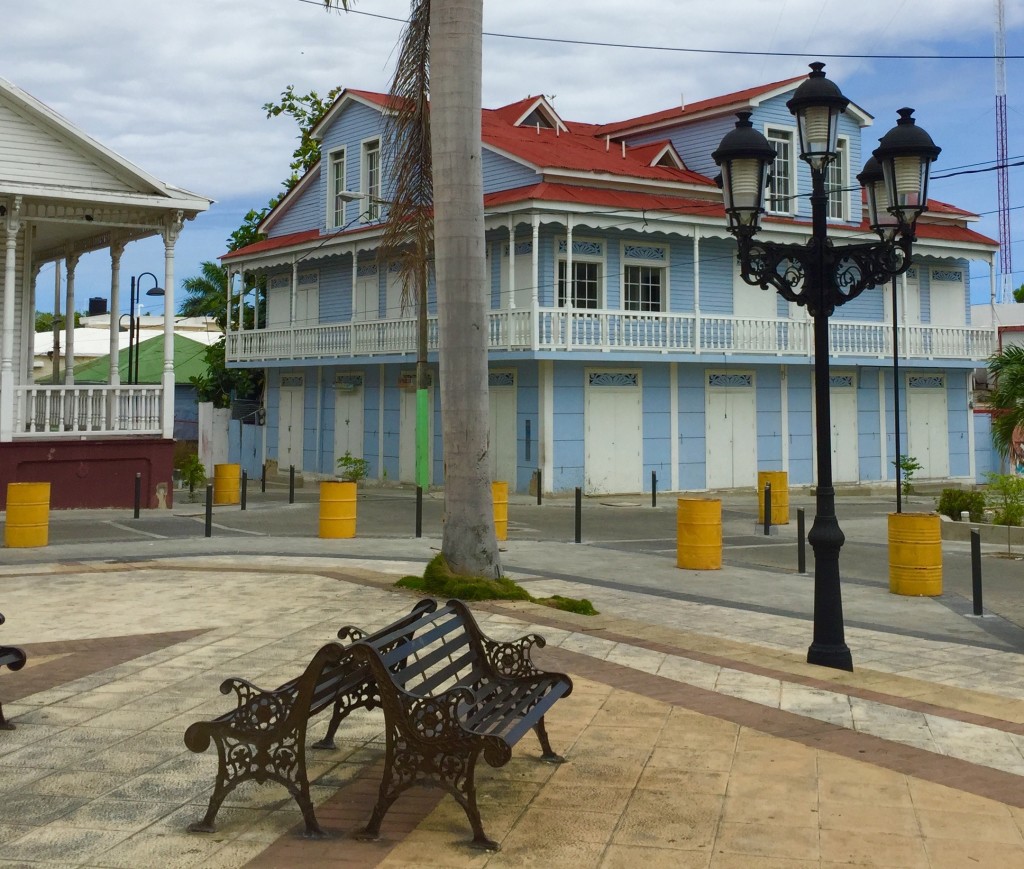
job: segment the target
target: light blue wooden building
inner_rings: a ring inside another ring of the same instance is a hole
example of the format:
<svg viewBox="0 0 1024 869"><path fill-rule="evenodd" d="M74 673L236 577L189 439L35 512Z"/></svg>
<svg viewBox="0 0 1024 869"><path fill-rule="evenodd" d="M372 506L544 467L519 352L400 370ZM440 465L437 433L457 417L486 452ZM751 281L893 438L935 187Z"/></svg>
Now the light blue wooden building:
<svg viewBox="0 0 1024 869"><path fill-rule="evenodd" d="M539 469L545 492L582 488L588 494L641 492L650 488L653 471L660 489L678 491L754 487L758 470L787 470L792 486L814 483L811 322L803 309L741 281L710 154L743 110L777 149L763 236L790 242L808 234L810 176L795 150L795 121L784 106L802 76L612 124L565 122L543 96L483 112L483 157L489 285L491 460L493 477L525 492ZM264 460L312 476L333 477L336 459L347 451L369 460L372 478L414 482L416 311L403 308L397 267L376 256L390 185L381 139L388 102L385 95L346 89L316 128L322 156L261 226L268 238L223 257L232 277L227 352L228 364L266 370ZM870 483L893 479L896 454L912 454L924 467L916 477L971 482L988 466L989 432L970 410L971 371L994 350L993 327L970 324L970 266L979 259L992 275L997 244L968 227L978 217L948 204L932 202L919 222L913 267L892 286L871 289L836 312L831 325L833 460L836 483ZM830 235L837 243L868 237L856 175L875 144L870 114L852 104L842 117L839 158L830 178ZM897 293L902 445L894 439L892 291ZM444 482L439 395L435 376L431 413L431 483ZM431 282L428 301L430 360L436 364L435 291ZM242 304L260 306L261 328L242 327L237 314ZM249 275L267 279L265 301L242 289Z"/></svg>

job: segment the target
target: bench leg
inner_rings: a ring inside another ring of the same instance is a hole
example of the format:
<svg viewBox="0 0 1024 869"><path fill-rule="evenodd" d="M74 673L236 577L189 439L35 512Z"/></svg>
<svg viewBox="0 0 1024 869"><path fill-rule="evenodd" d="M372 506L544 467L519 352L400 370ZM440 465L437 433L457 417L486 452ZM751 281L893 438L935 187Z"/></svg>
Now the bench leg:
<svg viewBox="0 0 1024 869"><path fill-rule="evenodd" d="M565 763L565 758L559 755L552 750L544 722L543 715L534 727L542 748L542 760L549 763Z"/></svg>
<svg viewBox="0 0 1024 869"><path fill-rule="evenodd" d="M334 739L341 722L354 710L358 708L373 709L380 705L379 697L374 682L367 682L355 689L335 702L328 728L324 737L311 746L317 749L332 749L337 748Z"/></svg>
<svg viewBox="0 0 1024 869"><path fill-rule="evenodd" d="M10 731L15 729L15 725L6 719L3 714L2 704L0 704L0 730Z"/></svg>
<svg viewBox="0 0 1024 869"><path fill-rule="evenodd" d="M407 766L397 770L394 760L396 753L389 739L384 770L377 803L366 827L354 835L359 840L376 841L379 837L381 823L393 803L404 791L413 785L433 781L452 795L464 810L473 830L472 848L489 851L500 851L500 845L486 836L477 804L475 782L475 768L480 749L473 749L467 758L451 755L445 755L445 769L438 769L435 756L427 757L403 740L397 753L409 762Z"/></svg>
<svg viewBox="0 0 1024 869"><path fill-rule="evenodd" d="M232 791L237 782L229 783L224 782L219 774L204 817L200 820L189 824L187 828L190 832L207 833L216 832L215 818L225 797Z"/></svg>

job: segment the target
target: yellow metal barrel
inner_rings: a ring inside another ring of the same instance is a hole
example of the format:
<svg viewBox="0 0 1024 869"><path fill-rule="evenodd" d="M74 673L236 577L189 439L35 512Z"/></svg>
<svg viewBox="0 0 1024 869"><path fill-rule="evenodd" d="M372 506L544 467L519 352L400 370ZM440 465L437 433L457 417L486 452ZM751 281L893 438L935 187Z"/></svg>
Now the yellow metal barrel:
<svg viewBox="0 0 1024 869"><path fill-rule="evenodd" d="M319 525L319 538L340 539L354 538L356 534L357 504L357 486L356 482L340 481L321 481L320 486Z"/></svg>
<svg viewBox="0 0 1024 869"><path fill-rule="evenodd" d="M7 484L6 518L4 536L4 546L12 548L42 547L48 545L48 528L50 497L50 482L12 482Z"/></svg>
<svg viewBox="0 0 1024 869"><path fill-rule="evenodd" d="M231 505L240 503L240 464L214 464L213 501L215 505Z"/></svg>
<svg viewBox="0 0 1024 869"><path fill-rule="evenodd" d="M721 503L720 499L679 498L677 502L677 566L684 569L711 570L722 569L722 536Z"/></svg>
<svg viewBox="0 0 1024 869"><path fill-rule="evenodd" d="M942 572L941 519L937 513L889 513L888 518L888 536L890 589L891 593L910 596L936 596L942 594Z"/></svg>
<svg viewBox="0 0 1024 869"><path fill-rule="evenodd" d="M502 541L507 540L508 524L508 483L504 481L492 481L492 492L494 519L496 535L497 540Z"/></svg>
<svg viewBox="0 0 1024 869"><path fill-rule="evenodd" d="M770 525L783 525L789 523L789 498L788 473L784 471L759 471L757 484L758 498L758 524L764 524L765 498L765 483L771 483L771 508Z"/></svg>

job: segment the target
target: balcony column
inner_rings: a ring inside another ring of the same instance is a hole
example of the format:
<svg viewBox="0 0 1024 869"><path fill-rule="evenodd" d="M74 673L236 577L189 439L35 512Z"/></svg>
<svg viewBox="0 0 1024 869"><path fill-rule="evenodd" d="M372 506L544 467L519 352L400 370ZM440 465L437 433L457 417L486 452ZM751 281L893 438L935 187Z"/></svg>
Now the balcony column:
<svg viewBox="0 0 1024 869"><path fill-rule="evenodd" d="M167 218L163 231L165 264L164 265L164 315L163 331L164 343L163 366L161 378L161 434L164 439L173 439L175 386L174 366L174 266L175 246L183 226L183 213L178 211Z"/></svg>
<svg viewBox="0 0 1024 869"><path fill-rule="evenodd" d="M573 269L573 216L570 212L566 217L566 240L565 297L566 319L566 349L571 351L573 342L573 315L574 311L573 294L574 290Z"/></svg>
<svg viewBox="0 0 1024 869"><path fill-rule="evenodd" d="M531 296L531 305L533 321L533 350L539 349L540 344L540 335L541 331L539 297L539 252L540 216L537 212L532 217L532 239L531 262L532 279Z"/></svg>
<svg viewBox="0 0 1024 869"><path fill-rule="evenodd" d="M293 260L291 275L291 286L289 326L290 346L289 350L291 359L295 359L296 349L296 325L297 304L298 264L298 260Z"/></svg>
<svg viewBox="0 0 1024 869"><path fill-rule="evenodd" d="M111 268L109 341L109 357L110 361L109 376L109 384L116 387L120 385L119 358L119 317L118 313L120 309L119 297L120 263L125 247L124 242L118 240L112 242L110 246Z"/></svg>
<svg viewBox="0 0 1024 869"><path fill-rule="evenodd" d="M65 259L67 273L65 301L65 370L64 381L66 386L74 386L74 368L75 364L74 347L74 301L75 273L80 256L76 254L69 254Z"/></svg>
<svg viewBox="0 0 1024 869"><path fill-rule="evenodd" d="M15 197L13 201L9 200L6 207L5 260L3 294L3 309L2 350L0 350L0 442L11 442L13 435L13 421L15 405L14 384L13 355L15 327L16 245L18 234L21 227L21 197Z"/></svg>
<svg viewBox="0 0 1024 869"><path fill-rule="evenodd" d="M510 215L508 224L509 240L509 257L508 280L509 291L508 304L508 308L513 311L516 307L515 296L516 290L515 261L516 255L515 251L516 241L515 237L516 231L515 219L514 215Z"/></svg>
<svg viewBox="0 0 1024 869"><path fill-rule="evenodd" d="M701 231L700 226L695 224L693 228L693 270L694 306L694 349L698 354L701 350L701 318L700 295L700 249Z"/></svg>

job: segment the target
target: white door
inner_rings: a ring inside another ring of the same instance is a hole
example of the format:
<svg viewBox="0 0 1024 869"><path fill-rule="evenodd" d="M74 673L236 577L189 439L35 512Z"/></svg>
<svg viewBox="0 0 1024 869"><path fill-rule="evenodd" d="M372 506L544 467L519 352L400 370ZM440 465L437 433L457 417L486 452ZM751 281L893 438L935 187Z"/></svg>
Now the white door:
<svg viewBox="0 0 1024 869"><path fill-rule="evenodd" d="M752 372L708 372L706 383L706 485L708 489L726 488L757 487L756 401L754 376Z"/></svg>
<svg viewBox="0 0 1024 869"><path fill-rule="evenodd" d="M304 388L302 375L284 375L279 393L278 452L279 470L286 471L291 465L299 472L302 468L302 456L304 416Z"/></svg>
<svg viewBox="0 0 1024 869"><path fill-rule="evenodd" d="M353 458L363 458L364 426L364 393L361 375L341 375L335 389L334 450L335 462L348 452Z"/></svg>
<svg viewBox="0 0 1024 869"><path fill-rule="evenodd" d="M633 493L642 491L643 464L642 457L642 391L640 371L605 370L591 370L586 372L585 408L585 428L584 487L587 494Z"/></svg>
<svg viewBox="0 0 1024 869"><path fill-rule="evenodd" d="M830 405L832 461L833 479L834 483L847 482L858 482L860 476L857 413L856 375L839 373L830 375Z"/></svg>
<svg viewBox="0 0 1024 869"><path fill-rule="evenodd" d="M945 326L962 326L966 324L966 294L962 271L957 269L933 269L930 274L930 321L932 325Z"/></svg>
<svg viewBox="0 0 1024 869"><path fill-rule="evenodd" d="M404 385L400 390L399 472L399 482L416 484L416 444L417 394L414 372L403 372L401 378ZM428 484L432 483L434 426L433 382L428 392Z"/></svg>
<svg viewBox="0 0 1024 869"><path fill-rule="evenodd" d="M319 272L299 273L296 295L296 307L294 325L298 327L316 326L319 322Z"/></svg>
<svg viewBox="0 0 1024 869"><path fill-rule="evenodd" d="M379 280L377 274L377 266L359 266L353 297L353 310L352 317L353 321L375 320L379 319Z"/></svg>
<svg viewBox="0 0 1024 869"><path fill-rule="evenodd" d="M738 262L734 266L733 289L733 313L734 317L761 320L774 320L778 318L778 295L772 290L764 290L759 287L748 284L741 277Z"/></svg>
<svg viewBox="0 0 1024 869"><path fill-rule="evenodd" d="M944 375L912 375L907 375L907 419L909 456L915 459L923 467L914 474L919 479L938 479L949 477L949 455L947 401Z"/></svg>
<svg viewBox="0 0 1024 869"><path fill-rule="evenodd" d="M515 492L517 477L517 407L515 377L514 371L494 371L489 373L489 458L491 479L508 483L510 492Z"/></svg>

